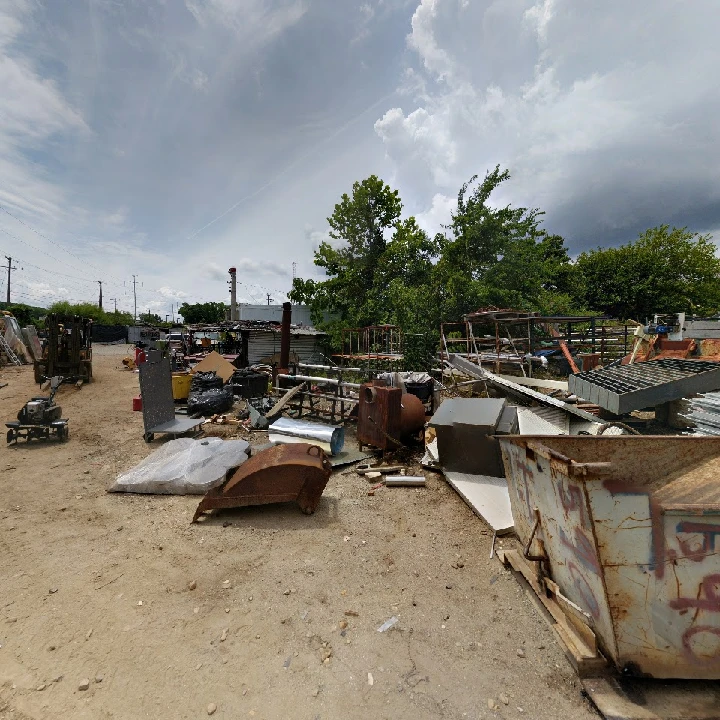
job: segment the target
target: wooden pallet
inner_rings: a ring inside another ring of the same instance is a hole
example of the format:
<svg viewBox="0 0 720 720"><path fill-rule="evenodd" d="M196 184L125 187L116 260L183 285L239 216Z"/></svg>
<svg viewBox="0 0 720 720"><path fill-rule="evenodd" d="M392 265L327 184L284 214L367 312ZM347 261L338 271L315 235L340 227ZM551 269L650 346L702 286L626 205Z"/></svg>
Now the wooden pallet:
<svg viewBox="0 0 720 720"><path fill-rule="evenodd" d="M576 605L562 595L557 585L549 579L540 577L537 571L538 563L530 563L517 551L498 551L498 557L505 566L510 568L533 600L540 606L542 613L549 621L567 657L581 678L601 675L608 670L608 663L599 651L595 634L589 624L589 616Z"/></svg>

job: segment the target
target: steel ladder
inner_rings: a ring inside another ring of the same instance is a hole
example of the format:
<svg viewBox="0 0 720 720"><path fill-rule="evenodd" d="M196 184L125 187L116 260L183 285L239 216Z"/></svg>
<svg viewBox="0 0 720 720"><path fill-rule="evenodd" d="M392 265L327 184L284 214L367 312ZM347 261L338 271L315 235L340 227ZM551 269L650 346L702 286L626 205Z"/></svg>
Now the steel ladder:
<svg viewBox="0 0 720 720"><path fill-rule="evenodd" d="M22 363L17 356L13 351L7 342L2 334L0 332L0 348L7 356L11 363L18 366L22 365Z"/></svg>

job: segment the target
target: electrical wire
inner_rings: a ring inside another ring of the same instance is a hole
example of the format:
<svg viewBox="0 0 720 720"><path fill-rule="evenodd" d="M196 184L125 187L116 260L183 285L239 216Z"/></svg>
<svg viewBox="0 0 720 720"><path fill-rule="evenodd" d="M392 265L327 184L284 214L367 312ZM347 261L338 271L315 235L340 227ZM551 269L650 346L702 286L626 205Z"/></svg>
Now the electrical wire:
<svg viewBox="0 0 720 720"><path fill-rule="evenodd" d="M4 212L11 217L34 233L48 242L62 250L78 260L80 262L93 268L99 272L104 272L93 265L86 260L81 258L66 248L61 244L56 242L28 224L6 209L4 206L0 205L0 210Z"/></svg>

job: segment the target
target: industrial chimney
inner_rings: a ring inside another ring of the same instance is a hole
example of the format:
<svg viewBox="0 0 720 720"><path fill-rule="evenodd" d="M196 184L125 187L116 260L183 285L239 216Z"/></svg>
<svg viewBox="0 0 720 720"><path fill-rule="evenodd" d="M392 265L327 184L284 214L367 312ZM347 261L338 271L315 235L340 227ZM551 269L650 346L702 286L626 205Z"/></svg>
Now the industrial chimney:
<svg viewBox="0 0 720 720"><path fill-rule="evenodd" d="M230 278L230 289L231 287L230 296L230 322L238 320L238 314L236 290L236 268L232 266L229 270Z"/></svg>

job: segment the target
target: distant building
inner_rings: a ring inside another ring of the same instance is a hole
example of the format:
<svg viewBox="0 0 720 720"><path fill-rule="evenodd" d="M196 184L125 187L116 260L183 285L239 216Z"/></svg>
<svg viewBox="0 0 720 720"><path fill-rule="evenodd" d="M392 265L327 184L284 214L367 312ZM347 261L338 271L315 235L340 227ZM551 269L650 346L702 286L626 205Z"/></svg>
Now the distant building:
<svg viewBox="0 0 720 720"><path fill-rule="evenodd" d="M280 323L282 320L282 305L243 304L239 302L238 307L238 321L250 321L273 322ZM311 327L312 326L311 313L310 307L306 305L292 305L292 324ZM230 316L229 306L226 310L226 319L229 320Z"/></svg>

